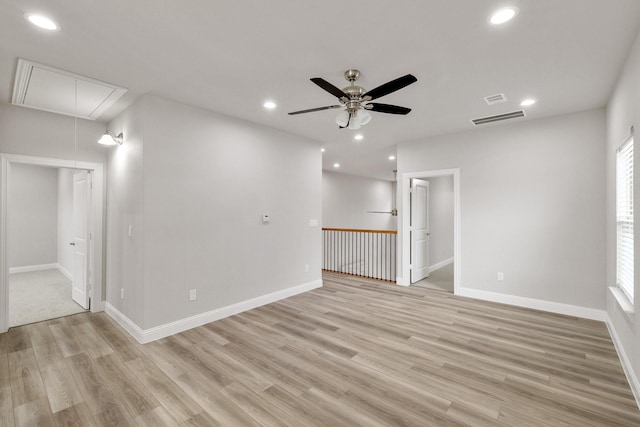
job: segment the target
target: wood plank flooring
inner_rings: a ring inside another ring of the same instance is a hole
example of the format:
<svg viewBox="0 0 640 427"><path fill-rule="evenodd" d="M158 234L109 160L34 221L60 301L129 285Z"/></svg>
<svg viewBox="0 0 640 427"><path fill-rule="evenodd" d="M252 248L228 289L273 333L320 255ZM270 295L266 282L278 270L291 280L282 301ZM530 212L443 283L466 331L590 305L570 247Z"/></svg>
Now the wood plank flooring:
<svg viewBox="0 0 640 427"><path fill-rule="evenodd" d="M0 337L0 426L15 426L399 426L640 426L640 415L604 323L476 301L433 290L395 286L327 273L324 277L325 287L142 346L134 341L105 314L81 314L11 329Z"/></svg>

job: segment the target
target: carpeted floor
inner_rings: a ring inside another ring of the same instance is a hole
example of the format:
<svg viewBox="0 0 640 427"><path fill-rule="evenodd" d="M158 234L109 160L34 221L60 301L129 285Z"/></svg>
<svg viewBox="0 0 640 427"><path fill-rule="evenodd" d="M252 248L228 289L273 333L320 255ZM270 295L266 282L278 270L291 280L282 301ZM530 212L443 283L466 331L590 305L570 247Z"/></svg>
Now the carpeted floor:
<svg viewBox="0 0 640 427"><path fill-rule="evenodd" d="M445 291L453 293L454 287L454 263L451 263L443 267L430 273L430 276L411 285L426 288Z"/></svg>
<svg viewBox="0 0 640 427"><path fill-rule="evenodd" d="M11 274L9 281L10 292L9 299L9 326L13 327L82 312L86 311L71 299L71 281L56 269Z"/></svg>

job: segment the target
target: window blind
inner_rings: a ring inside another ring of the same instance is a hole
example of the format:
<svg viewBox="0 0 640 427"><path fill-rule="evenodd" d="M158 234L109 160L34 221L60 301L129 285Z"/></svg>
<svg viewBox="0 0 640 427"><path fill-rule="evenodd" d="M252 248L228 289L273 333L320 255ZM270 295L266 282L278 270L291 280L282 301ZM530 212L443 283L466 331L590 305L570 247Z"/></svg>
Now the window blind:
<svg viewBox="0 0 640 427"><path fill-rule="evenodd" d="M618 149L617 154L616 179L616 206L617 228L617 284L629 298L632 303L634 302L634 238L633 195L633 136L632 134L626 142Z"/></svg>

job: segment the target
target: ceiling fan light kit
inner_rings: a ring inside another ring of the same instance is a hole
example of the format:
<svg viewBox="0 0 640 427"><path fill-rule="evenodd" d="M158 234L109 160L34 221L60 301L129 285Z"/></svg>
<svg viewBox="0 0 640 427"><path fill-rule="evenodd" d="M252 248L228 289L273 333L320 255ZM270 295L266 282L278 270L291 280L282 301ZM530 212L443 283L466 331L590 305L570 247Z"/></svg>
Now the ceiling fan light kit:
<svg viewBox="0 0 640 427"><path fill-rule="evenodd" d="M370 111L392 114L405 115L409 113L411 109L394 105L377 103L371 101L401 89L417 81L416 77L410 74L403 76L368 91L354 83L360 76L360 70L350 69L344 73L345 79L350 82L350 86L340 89L321 78L314 78L310 80L326 91L337 97L340 104L297 111L288 113L294 115L330 109L344 108L334 120L339 127L355 130L368 123L371 119Z"/></svg>

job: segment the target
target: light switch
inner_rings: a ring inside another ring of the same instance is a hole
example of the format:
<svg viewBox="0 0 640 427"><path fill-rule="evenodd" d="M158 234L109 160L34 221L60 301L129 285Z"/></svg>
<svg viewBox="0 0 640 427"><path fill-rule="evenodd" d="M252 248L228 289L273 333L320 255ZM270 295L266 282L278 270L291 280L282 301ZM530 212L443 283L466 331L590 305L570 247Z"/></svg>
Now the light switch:
<svg viewBox="0 0 640 427"><path fill-rule="evenodd" d="M128 228L128 237L132 237L132 225L129 225Z"/></svg>
<svg viewBox="0 0 640 427"><path fill-rule="evenodd" d="M316 227L320 224L319 223L317 219L310 219L309 222L309 226L312 227Z"/></svg>
<svg viewBox="0 0 640 427"><path fill-rule="evenodd" d="M270 222L270 218L269 214L263 214L262 217L262 222L265 223L265 224Z"/></svg>

